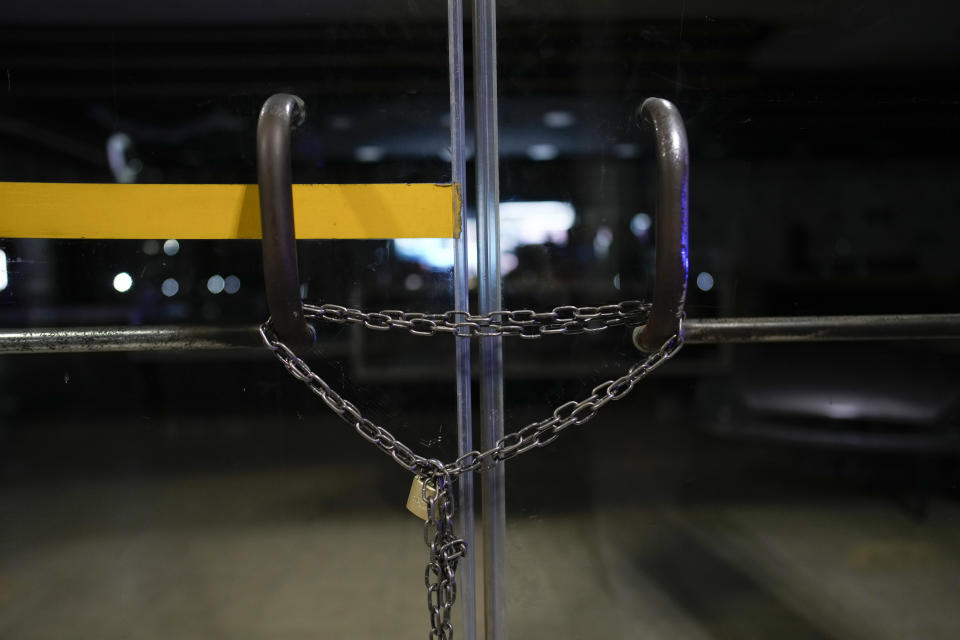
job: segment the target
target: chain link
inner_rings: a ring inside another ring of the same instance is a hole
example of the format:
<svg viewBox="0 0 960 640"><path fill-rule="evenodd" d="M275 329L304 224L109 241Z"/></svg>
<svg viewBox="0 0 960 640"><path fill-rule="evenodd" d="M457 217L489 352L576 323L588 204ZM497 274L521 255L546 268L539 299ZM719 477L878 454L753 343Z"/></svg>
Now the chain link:
<svg viewBox="0 0 960 640"><path fill-rule="evenodd" d="M388 310L369 312L333 304L303 305L305 319L341 324L348 323L362 325L368 329L384 331L394 329L405 330L416 336L432 336L442 333L456 334L463 337L482 337L515 336L526 339L536 339L546 335L572 335L602 331L612 327L645 324L651 305L638 300L627 300L602 306L560 306L546 312L536 312L532 310L500 310L482 315L472 315L464 311L453 310L440 313L425 313Z"/></svg>

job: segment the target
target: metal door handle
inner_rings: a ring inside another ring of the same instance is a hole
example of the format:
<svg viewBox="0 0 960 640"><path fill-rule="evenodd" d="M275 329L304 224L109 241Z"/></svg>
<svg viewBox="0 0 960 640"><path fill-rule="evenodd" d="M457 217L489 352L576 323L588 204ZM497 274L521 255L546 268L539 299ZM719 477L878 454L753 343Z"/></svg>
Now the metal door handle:
<svg viewBox="0 0 960 640"><path fill-rule="evenodd" d="M689 264L688 233L688 149L686 132L680 113L671 102L658 98L647 98L637 112L638 123L652 126L656 142L659 177L658 197L655 221L656 227L656 270L652 308L646 325L637 328L633 335L634 344L642 351L655 351L669 338L680 331L686 293Z"/></svg>
<svg viewBox="0 0 960 640"><path fill-rule="evenodd" d="M260 113L257 130L257 161L265 286L269 310L278 336L290 347L304 349L313 345L316 331L304 319L300 288L293 209L290 143L291 130L305 120L305 105L299 97L288 94L275 94L265 102Z"/></svg>

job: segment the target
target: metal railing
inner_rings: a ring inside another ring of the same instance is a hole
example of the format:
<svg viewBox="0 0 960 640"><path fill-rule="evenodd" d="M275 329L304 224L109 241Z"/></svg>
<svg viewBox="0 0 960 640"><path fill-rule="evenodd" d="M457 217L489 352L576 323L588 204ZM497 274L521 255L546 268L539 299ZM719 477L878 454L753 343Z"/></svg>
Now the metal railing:
<svg viewBox="0 0 960 640"><path fill-rule="evenodd" d="M686 344L814 342L960 339L960 314L911 314L900 315L821 316L687 319L683 326ZM237 349L263 349L257 326L207 326L173 325L169 326L0 329L0 354L214 350Z"/></svg>

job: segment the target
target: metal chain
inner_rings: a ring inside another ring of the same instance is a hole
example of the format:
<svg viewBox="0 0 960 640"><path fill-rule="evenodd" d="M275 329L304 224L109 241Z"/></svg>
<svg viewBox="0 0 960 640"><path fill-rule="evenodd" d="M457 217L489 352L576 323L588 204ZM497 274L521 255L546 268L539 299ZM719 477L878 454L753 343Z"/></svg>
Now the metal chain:
<svg viewBox="0 0 960 640"><path fill-rule="evenodd" d="M453 523L454 501L452 494L452 478L439 460L430 460L435 467L422 486L422 498L427 506L427 519L424 526L424 540L430 551L429 560L425 569L424 581L427 591L427 602L430 615L430 631L427 638L439 640L452 640L454 633L451 621L452 609L457 595L456 572L459 561L467 552L465 541L455 536Z"/></svg>
<svg viewBox="0 0 960 640"><path fill-rule="evenodd" d="M457 565L467 552L466 543L454 534L452 482L462 474L488 468L534 448L544 446L555 440L564 429L590 421L607 403L624 398L637 383L680 350L683 344L682 327L655 352L633 365L622 377L596 385L587 399L563 403L546 419L532 423L503 437L491 449L470 451L449 464L418 455L389 432L363 416L353 404L338 394L300 358L278 338L269 319L259 328L262 339L289 372L323 400L332 411L355 428L358 433L405 468L423 478L422 498L427 507L424 539L430 553L424 576L430 620L429 640L452 640L454 633L451 616L457 593L456 576ZM468 336L513 335L534 338L551 333L577 333L600 330L629 322L619 305L603 307L559 307L549 314L501 311L483 316L471 316L463 312L449 312L445 314L408 314L398 311L371 313L329 305L310 309L332 309L341 316L313 315L334 322L352 322L379 329L403 328L416 335L434 335L439 332L456 332L466 329ZM575 309L573 318L558 320L557 309ZM639 304L636 309L645 315L650 306ZM519 332L503 332L504 327L519 327ZM525 327L535 327L538 332L527 334ZM611 316L610 307L617 307L616 315ZM599 318L600 324L589 324ZM576 317L577 312L589 317Z"/></svg>
<svg viewBox="0 0 960 640"><path fill-rule="evenodd" d="M591 395L581 401L571 400L557 407L550 417L530 424L501 438L495 446L485 451L474 450L463 455L452 462L443 464L444 472L456 477L467 472L484 469L537 447L545 446L557 438L562 431L570 426L584 424L593 418L603 406L627 395L637 383L674 355L683 345L682 330L666 341L660 348L629 368L623 376L602 383L593 388ZM288 371L324 401L331 410L349 424L363 437L408 470L419 475L429 476L437 469L432 461L415 453L387 430L364 417L355 405L338 394L299 357L277 337L270 320L259 327L263 343L273 352Z"/></svg>
<svg viewBox="0 0 960 640"><path fill-rule="evenodd" d="M331 304L315 305L303 304L304 316L306 320L320 320L338 324L351 323L375 330L401 329L417 336L432 336L442 332L468 337L516 336L527 339L536 339L546 335L570 335L602 331L612 327L645 324L651 305L638 300L628 300L617 303L598 306L560 306L546 312L538 312L531 310L499 310L483 315L472 315L465 311L452 310L441 313L406 312L401 310L386 310L372 312Z"/></svg>

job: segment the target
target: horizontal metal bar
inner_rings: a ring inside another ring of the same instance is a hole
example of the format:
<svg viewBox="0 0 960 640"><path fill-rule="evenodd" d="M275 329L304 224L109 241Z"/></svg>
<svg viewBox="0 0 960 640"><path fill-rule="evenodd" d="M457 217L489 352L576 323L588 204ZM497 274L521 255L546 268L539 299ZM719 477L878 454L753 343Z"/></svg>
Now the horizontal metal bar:
<svg viewBox="0 0 960 640"><path fill-rule="evenodd" d="M960 338L960 314L921 314L915 315L807 316L803 317L757 317L706 319L688 319L683 323L685 342L690 344L749 343L848 341L871 340L940 339Z"/></svg>
<svg viewBox="0 0 960 640"><path fill-rule="evenodd" d="M689 319L684 322L685 342L692 344L799 342L922 339L960 339L960 314L925 314L913 315L774 317L707 319ZM218 327L198 326L144 326L140 327L117 327L0 329L0 353L48 353L216 350L262 347L257 326Z"/></svg>
<svg viewBox="0 0 960 640"><path fill-rule="evenodd" d="M145 326L138 327L51 328L33 329L12 329L0 330L0 353L50 353L160 351L213 350L263 347L257 326L225 327L185 326Z"/></svg>

